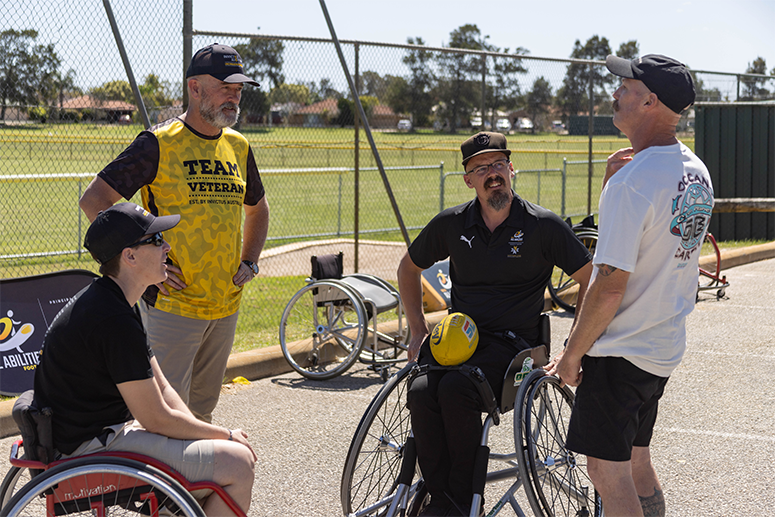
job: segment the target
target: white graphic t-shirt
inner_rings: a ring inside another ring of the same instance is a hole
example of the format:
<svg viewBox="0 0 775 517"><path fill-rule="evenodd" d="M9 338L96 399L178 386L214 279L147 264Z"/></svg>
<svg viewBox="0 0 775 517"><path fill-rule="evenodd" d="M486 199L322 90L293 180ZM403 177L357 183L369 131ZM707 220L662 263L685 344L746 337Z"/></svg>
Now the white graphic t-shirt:
<svg viewBox="0 0 775 517"><path fill-rule="evenodd" d="M600 197L599 238L593 261L595 265L606 264L631 273L623 300L613 321L589 351L587 355L623 357L642 369L657 376L668 377L680 362L686 347L685 319L695 306L700 251L713 208L713 189L707 168L693 152L680 142L674 145L650 147L636 154L631 161L610 179ZM594 267L593 278L598 272Z"/></svg>

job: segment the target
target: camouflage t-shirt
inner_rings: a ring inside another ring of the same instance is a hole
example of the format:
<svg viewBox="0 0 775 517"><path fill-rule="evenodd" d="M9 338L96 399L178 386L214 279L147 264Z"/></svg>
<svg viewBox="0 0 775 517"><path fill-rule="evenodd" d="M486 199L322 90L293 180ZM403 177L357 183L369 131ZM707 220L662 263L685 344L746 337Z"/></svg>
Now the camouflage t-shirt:
<svg viewBox="0 0 775 517"><path fill-rule="evenodd" d="M98 175L127 200L141 189L142 204L156 216L180 214L181 220L177 226L163 233L170 246L169 259L182 270L186 288L179 291L171 289L169 297L158 292L155 307L165 312L197 319L217 319L234 314L239 308L242 290L233 284L232 279L239 267L241 257L243 205L256 205L264 196L264 190L251 149L246 139L236 131L226 128L218 136L210 137L198 133L178 118L173 118L139 134L132 144Z"/></svg>

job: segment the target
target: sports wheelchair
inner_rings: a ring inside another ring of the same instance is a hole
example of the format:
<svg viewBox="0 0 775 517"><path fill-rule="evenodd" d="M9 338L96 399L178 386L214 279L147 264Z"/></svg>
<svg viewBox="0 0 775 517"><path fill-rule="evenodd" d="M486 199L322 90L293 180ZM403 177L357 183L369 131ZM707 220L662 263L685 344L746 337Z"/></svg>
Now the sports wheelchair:
<svg viewBox="0 0 775 517"><path fill-rule="evenodd" d="M238 517L247 516L221 486L211 481L191 482L165 464L153 458L139 454L123 452L106 452L53 461L54 451L49 419L20 398L14 408L14 416L22 432L22 438L12 445L10 460L12 466L0 485L0 517L51 516L61 515L98 517L127 515L205 517L204 511L194 497L198 492L203 496L210 491L222 499Z"/></svg>
<svg viewBox="0 0 775 517"><path fill-rule="evenodd" d="M282 315L279 330L280 345L284 355L291 367L305 377L320 380L329 379L343 373L359 360L381 375L384 382L388 380L390 367L406 359L399 359L401 352L406 351L409 332L399 294L396 288L380 278L365 274L343 275L343 253L311 257L312 273L306 280L307 284L292 297ZM379 316L394 309L397 317L391 317L379 324Z"/></svg>
<svg viewBox="0 0 775 517"><path fill-rule="evenodd" d="M541 315L541 346L520 352L511 362L505 375L501 401L499 405L480 370L474 368L469 377L477 386L486 403L487 412L477 456L471 516L476 517L482 504L485 484L511 479L512 484L486 515L490 517L496 515L508 504L519 517L525 516L514 494L523 485L529 504L536 516L602 516L602 506L586 471L586 458L565 449L565 437L575 394L566 386L561 388L558 378L547 375L541 367L549 362L549 317ZM341 499L344 515L351 517L372 517L415 516L428 504L428 496L416 458L416 452L407 403L407 392L412 379L428 368L412 362L389 379L368 407L357 428L348 452L341 481ZM503 454L491 453L488 444L491 427L499 425L502 414L514 409L514 451ZM506 464L500 470L488 471L488 464L492 459Z"/></svg>

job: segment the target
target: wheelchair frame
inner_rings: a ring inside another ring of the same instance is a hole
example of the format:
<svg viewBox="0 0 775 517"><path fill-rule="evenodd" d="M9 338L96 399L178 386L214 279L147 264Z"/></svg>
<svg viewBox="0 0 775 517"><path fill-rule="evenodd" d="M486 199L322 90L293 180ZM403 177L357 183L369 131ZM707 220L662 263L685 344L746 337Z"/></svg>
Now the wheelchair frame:
<svg viewBox="0 0 775 517"><path fill-rule="evenodd" d="M475 517L482 502L485 484L510 478L514 482L486 515L490 517L497 515L505 505L510 505L519 517L525 515L514 495L522 485L533 512L538 516L602 515L602 505L586 472L584 457L565 449L566 429L575 394L566 386L561 388L559 379L547 375L541 367L548 361L548 350L542 357L539 347L521 352L513 359L505 375L501 404L488 408L477 456L471 516ZM388 517L418 514L427 503L424 483L416 461L416 452L406 400L409 382L423 367L411 363L390 378L370 404L359 423L349 448L342 476L340 494L344 515L350 517ZM492 426L499 424L500 416L514 407L514 451L506 454L491 453L487 445ZM488 464L492 459L506 464L505 468L488 473Z"/></svg>
<svg viewBox="0 0 775 517"><path fill-rule="evenodd" d="M313 274L305 280L306 284L291 298L282 315L279 330L280 345L286 359L292 368L306 378L321 380L330 379L343 373L358 360L382 376L383 381L387 381L391 366L407 359L398 359L402 351L406 351L409 333L400 296L397 289L387 282L373 275L361 274L342 275L342 254L322 256L336 262L336 270L331 270L326 274L316 273L314 264L317 257L313 257ZM392 333L379 330L378 316L394 308L397 314L397 330Z"/></svg>
<svg viewBox="0 0 775 517"><path fill-rule="evenodd" d="M725 275L721 277L721 262L720 251L714 236L709 231L705 237L705 242L711 243L716 259L715 273L709 271L701 267L699 269L700 274L698 283L697 300L701 291L709 291L716 290L716 298L720 300L726 295L725 289L730 286Z"/></svg>
<svg viewBox="0 0 775 517"><path fill-rule="evenodd" d="M572 314L576 313L575 312L578 290L572 288L578 284L560 268L555 267L555 270L547 286L547 289L554 304L558 307ZM595 248L598 238L598 228L594 221L594 215L589 215L580 222L574 225L569 217L565 221L571 228L574 233L590 252L594 255Z"/></svg>
<svg viewBox="0 0 775 517"><path fill-rule="evenodd" d="M99 517L103 517L107 508L120 506L129 514L139 514L157 517L165 506L172 514L190 517L203 517L205 513L190 493L201 490L212 490L239 517L247 516L219 484L211 481L191 482L167 465L153 458L140 454L125 452L104 452L64 459L45 464L19 457L19 449L24 447L21 439L12 444L10 461L12 466L0 486L0 517L23 517L27 515L38 515L43 508L46 515L65 515L80 514ZM18 486L25 469L29 471L42 470L21 486ZM39 509L30 514L22 512L31 505Z"/></svg>

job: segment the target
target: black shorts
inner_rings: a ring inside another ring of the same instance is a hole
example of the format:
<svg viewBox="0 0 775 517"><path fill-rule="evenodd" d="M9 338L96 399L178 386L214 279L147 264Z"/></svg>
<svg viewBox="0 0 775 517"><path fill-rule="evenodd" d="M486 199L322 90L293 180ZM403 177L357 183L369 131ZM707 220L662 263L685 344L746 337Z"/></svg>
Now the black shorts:
<svg viewBox="0 0 775 517"><path fill-rule="evenodd" d="M592 457L612 461L630 461L633 446L647 447L650 443L657 414L658 402L662 395L668 378L656 376L637 367L625 359L618 357L594 357L584 356L582 360L583 378L576 391L576 396L569 424L566 445L570 450Z"/></svg>

